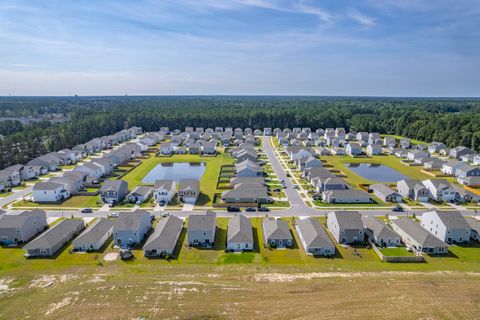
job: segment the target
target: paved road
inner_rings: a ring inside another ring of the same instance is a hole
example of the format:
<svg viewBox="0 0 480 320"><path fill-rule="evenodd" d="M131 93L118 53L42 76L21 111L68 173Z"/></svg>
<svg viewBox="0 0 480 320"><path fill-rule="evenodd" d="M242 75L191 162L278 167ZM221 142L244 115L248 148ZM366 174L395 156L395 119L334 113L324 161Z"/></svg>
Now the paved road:
<svg viewBox="0 0 480 320"><path fill-rule="evenodd" d="M34 187L27 187L27 188L17 191L12 194L5 197L1 197L0 200L0 207L2 207L15 200L20 199L24 197L28 194L32 192L32 188Z"/></svg>

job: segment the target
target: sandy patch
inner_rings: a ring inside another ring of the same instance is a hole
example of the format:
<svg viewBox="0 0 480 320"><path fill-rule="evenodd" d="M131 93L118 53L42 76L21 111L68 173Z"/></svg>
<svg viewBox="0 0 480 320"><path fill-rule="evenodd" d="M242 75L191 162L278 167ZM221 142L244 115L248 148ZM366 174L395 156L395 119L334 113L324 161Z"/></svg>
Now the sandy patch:
<svg viewBox="0 0 480 320"><path fill-rule="evenodd" d="M52 224L53 223L59 219L61 218L59 217L47 217L47 222L48 224Z"/></svg>
<svg viewBox="0 0 480 320"><path fill-rule="evenodd" d="M254 277L255 281L278 282L290 282L298 280L309 280L319 278L355 278L368 276L371 277L396 276L416 276L428 274L437 275L443 275L466 274L462 273L447 271L442 271L426 273L424 272L403 272L398 272L322 272L310 273L288 274L273 273L269 274L255 274ZM471 272L467 275L480 276L480 273Z"/></svg>
<svg viewBox="0 0 480 320"><path fill-rule="evenodd" d="M109 253L105 255L104 258L105 261L114 261L118 259L119 257L119 253Z"/></svg>
<svg viewBox="0 0 480 320"><path fill-rule="evenodd" d="M67 297L57 303L53 303L49 305L48 309L45 314L48 315L49 315L61 308L66 306L70 305L72 299L71 297Z"/></svg>
<svg viewBox="0 0 480 320"><path fill-rule="evenodd" d="M30 285L31 288L46 288L51 286L57 283L64 283L68 281L77 279L79 277L75 275L44 275L40 277L33 280Z"/></svg>
<svg viewBox="0 0 480 320"><path fill-rule="evenodd" d="M13 279L9 278L2 278L4 279L0 279L0 295L6 294L15 290L14 288L10 288L10 285L13 281Z"/></svg>

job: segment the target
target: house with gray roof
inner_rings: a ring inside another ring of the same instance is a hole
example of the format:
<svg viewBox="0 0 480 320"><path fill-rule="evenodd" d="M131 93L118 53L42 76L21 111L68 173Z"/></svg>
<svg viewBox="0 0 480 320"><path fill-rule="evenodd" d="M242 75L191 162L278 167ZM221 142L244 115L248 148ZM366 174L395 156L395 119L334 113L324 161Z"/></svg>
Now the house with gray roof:
<svg viewBox="0 0 480 320"><path fill-rule="evenodd" d="M33 202L40 203L59 202L64 200L70 197L70 193L63 184L54 182L46 181L48 182L39 182L34 185L32 189L32 198Z"/></svg>
<svg viewBox="0 0 480 320"><path fill-rule="evenodd" d="M112 204L116 204L123 200L128 193L128 183L123 180L106 180L100 189L100 198L103 203Z"/></svg>
<svg viewBox="0 0 480 320"><path fill-rule="evenodd" d="M14 244L14 245L27 242L34 237L34 236L48 228L45 211L39 209L35 209L31 211L25 211L19 214L9 214L0 216L0 243L7 245Z"/></svg>
<svg viewBox="0 0 480 320"><path fill-rule="evenodd" d="M423 213L421 220L421 226L437 238L446 243L465 243L470 241L471 228L461 213L457 211L447 211L434 210Z"/></svg>
<svg viewBox="0 0 480 320"><path fill-rule="evenodd" d="M163 218L157 225L153 233L147 240L143 247L145 257L172 256L183 228L183 220L170 214L167 218Z"/></svg>
<svg viewBox="0 0 480 320"><path fill-rule="evenodd" d="M200 194L200 184L199 180L193 179L182 179L179 183L179 189L178 194L179 200L185 203L190 204L195 204Z"/></svg>
<svg viewBox="0 0 480 320"><path fill-rule="evenodd" d="M398 193L407 198L419 202L428 202L430 195L429 190L425 186L420 180L408 179L404 179L397 182L397 189Z"/></svg>
<svg viewBox="0 0 480 320"><path fill-rule="evenodd" d="M189 216L187 233L188 243L191 246L197 246L210 247L214 245L216 229L216 214L212 211L208 210L202 214L194 214Z"/></svg>
<svg viewBox="0 0 480 320"><path fill-rule="evenodd" d="M275 248L280 248L291 247L293 244L293 238L287 223L281 219L277 219L271 217L263 219L262 226L264 245L269 246Z"/></svg>
<svg viewBox="0 0 480 320"><path fill-rule="evenodd" d="M445 161L435 157L431 157L431 158L424 162L423 165L424 169L429 170L441 170L445 162Z"/></svg>
<svg viewBox="0 0 480 320"><path fill-rule="evenodd" d="M101 249L108 239L112 236L114 223L113 221L105 218L99 218L80 234L77 238L73 240L72 245L74 251L97 251Z"/></svg>
<svg viewBox="0 0 480 320"><path fill-rule="evenodd" d="M440 254L448 254L448 245L430 233L419 224L408 218L398 218L400 219L391 220L391 224L394 231L398 233L402 239L403 243L417 253Z"/></svg>
<svg viewBox="0 0 480 320"><path fill-rule="evenodd" d="M390 247L393 246L401 246L401 237L392 229L385 223L372 216L362 216L362 220L365 230L366 235L371 241L377 245Z"/></svg>
<svg viewBox="0 0 480 320"><path fill-rule="evenodd" d="M462 146L458 146L450 150L449 155L452 159L453 158L459 159L461 156L469 154L474 154L474 151L469 148Z"/></svg>
<svg viewBox="0 0 480 320"><path fill-rule="evenodd" d="M360 213L353 211L332 211L327 214L327 225L328 229L331 233L336 241L343 244L364 243L365 233L364 227Z"/></svg>
<svg viewBox="0 0 480 320"><path fill-rule="evenodd" d="M464 178L472 176L480 176L480 167L476 166L473 166L469 164L464 163L461 167L460 165L455 172L455 176L458 178Z"/></svg>
<svg viewBox="0 0 480 320"><path fill-rule="evenodd" d="M360 144L353 142L346 144L345 150L346 154L353 156L362 154L362 149L360 145Z"/></svg>
<svg viewBox="0 0 480 320"><path fill-rule="evenodd" d="M151 197L153 189L151 186L136 186L133 191L129 193L126 197L126 200L131 203L142 203L146 201Z"/></svg>
<svg viewBox="0 0 480 320"><path fill-rule="evenodd" d="M456 191L450 183L445 179L430 179L422 181L423 183L430 193L430 197L437 201L454 201L456 198Z"/></svg>
<svg viewBox="0 0 480 320"><path fill-rule="evenodd" d="M396 192L388 186L385 184L373 184L369 186L369 190L371 190L375 196L376 196L385 202L393 202L397 203L402 202L402 195Z"/></svg>
<svg viewBox="0 0 480 320"><path fill-rule="evenodd" d="M471 238L477 241L480 241L480 221L476 219L468 217L466 220L469 225L471 229Z"/></svg>
<svg viewBox="0 0 480 320"><path fill-rule="evenodd" d="M267 191L265 186L260 184L254 183L239 183L234 185L234 189L222 192L221 198L224 202L229 203L268 203L270 199Z"/></svg>
<svg viewBox="0 0 480 320"><path fill-rule="evenodd" d="M150 230L152 218L148 212L143 210L136 210L138 211L128 213L124 212L120 213L114 224L113 233L114 244L121 247L128 246L128 247L138 245L142 242L147 232Z"/></svg>
<svg viewBox="0 0 480 320"><path fill-rule="evenodd" d="M330 190L322 192L322 200L326 203L374 203L374 200L370 194L362 190L346 189L344 190Z"/></svg>
<svg viewBox="0 0 480 320"><path fill-rule="evenodd" d="M301 243L306 253L315 256L330 256L335 254L335 246L331 240L327 233L318 220L310 218L296 220L295 228L299 237Z"/></svg>
<svg viewBox="0 0 480 320"><path fill-rule="evenodd" d="M249 160L245 160L241 162L236 164L235 163L235 168L237 177L252 177L263 176L263 168L259 166L257 162Z"/></svg>
<svg viewBox="0 0 480 320"><path fill-rule="evenodd" d="M445 174L455 175L457 169L464 165L465 164L461 161L455 159L446 162L442 165L441 172Z"/></svg>
<svg viewBox="0 0 480 320"><path fill-rule="evenodd" d="M156 203L168 204L176 194L176 182L173 180L156 180L154 184L153 190L154 198Z"/></svg>
<svg viewBox="0 0 480 320"><path fill-rule="evenodd" d="M55 255L62 247L83 230L85 226L83 220L77 219L66 219L61 221L26 245L23 247L26 251L25 257L46 257Z"/></svg>
<svg viewBox="0 0 480 320"><path fill-rule="evenodd" d="M243 251L249 251L253 250L254 246L253 231L252 227L251 220L245 216L241 214L235 214L234 217L229 220L227 231L227 250L236 252Z"/></svg>

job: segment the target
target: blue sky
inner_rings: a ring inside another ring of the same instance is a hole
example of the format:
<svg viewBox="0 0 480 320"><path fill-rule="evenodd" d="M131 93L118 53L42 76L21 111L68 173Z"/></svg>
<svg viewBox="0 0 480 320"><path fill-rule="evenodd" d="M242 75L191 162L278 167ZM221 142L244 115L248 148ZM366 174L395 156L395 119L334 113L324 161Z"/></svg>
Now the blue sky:
<svg viewBox="0 0 480 320"><path fill-rule="evenodd" d="M344 1L284 0L122 0L72 1L26 0L20 1L0 0L0 95L39 95L208 94L354 95L397 96L480 96L480 0L348 0Z"/></svg>

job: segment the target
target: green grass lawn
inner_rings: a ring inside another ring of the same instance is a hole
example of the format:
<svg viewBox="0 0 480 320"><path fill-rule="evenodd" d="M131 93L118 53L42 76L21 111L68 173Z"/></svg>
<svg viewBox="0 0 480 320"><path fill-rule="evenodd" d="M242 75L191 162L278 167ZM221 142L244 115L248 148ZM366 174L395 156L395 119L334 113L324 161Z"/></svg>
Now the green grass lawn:
<svg viewBox="0 0 480 320"><path fill-rule="evenodd" d="M13 204L14 207L51 207L66 208L71 207L76 208L97 207L101 207L101 204L96 203L101 200L99 196L74 196L66 200L61 203L49 204L37 203L21 200L18 201Z"/></svg>
<svg viewBox="0 0 480 320"><path fill-rule="evenodd" d="M407 251L408 250L404 247L395 247L397 248L392 247L390 248L379 248L380 252L385 256L413 256L415 255L411 252Z"/></svg>

